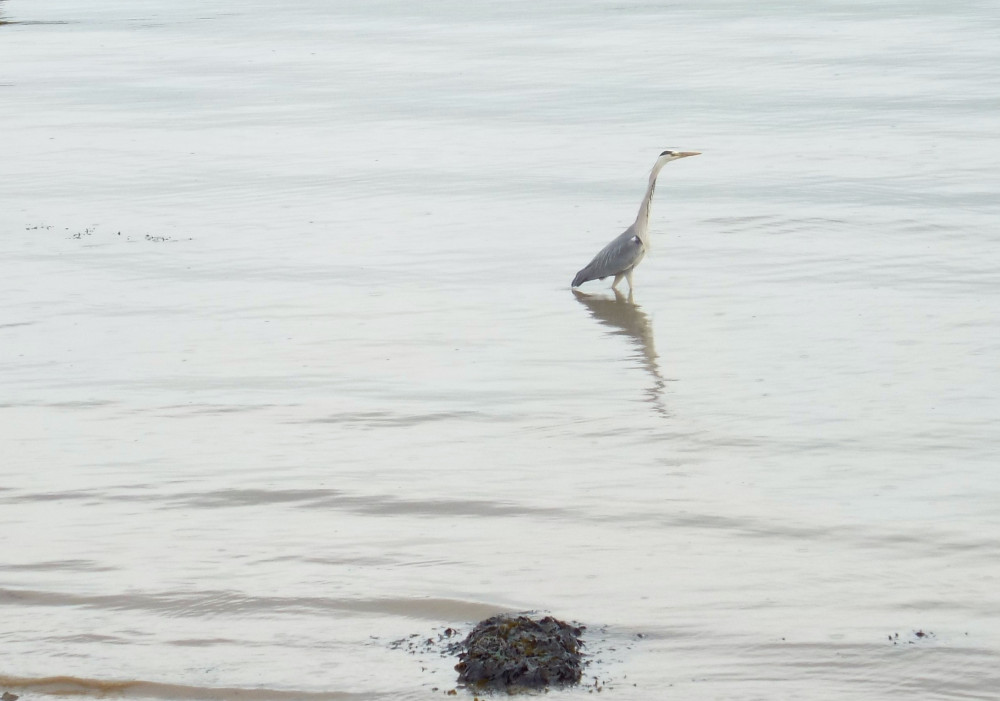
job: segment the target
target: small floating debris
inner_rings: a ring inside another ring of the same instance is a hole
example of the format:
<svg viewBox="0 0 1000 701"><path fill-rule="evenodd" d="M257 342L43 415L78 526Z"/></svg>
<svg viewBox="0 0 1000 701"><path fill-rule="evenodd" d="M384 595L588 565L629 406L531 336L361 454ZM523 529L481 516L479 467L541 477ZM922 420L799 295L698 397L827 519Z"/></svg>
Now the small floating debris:
<svg viewBox="0 0 1000 701"><path fill-rule="evenodd" d="M549 616L536 620L524 615L513 616L501 614L480 622L463 641L455 644L454 651L459 651L460 662L454 667L459 673L459 682L475 689L503 690L509 693L552 686L565 686L579 683L584 665L581 649L584 644L581 639L584 627L572 625Z"/></svg>
<svg viewBox="0 0 1000 701"><path fill-rule="evenodd" d="M915 644L919 642L926 641L936 637L935 633L931 631L926 631L922 629L912 631L910 640L905 639L901 640L898 632L888 635L888 639L893 645L897 645L901 642L905 642L911 645Z"/></svg>

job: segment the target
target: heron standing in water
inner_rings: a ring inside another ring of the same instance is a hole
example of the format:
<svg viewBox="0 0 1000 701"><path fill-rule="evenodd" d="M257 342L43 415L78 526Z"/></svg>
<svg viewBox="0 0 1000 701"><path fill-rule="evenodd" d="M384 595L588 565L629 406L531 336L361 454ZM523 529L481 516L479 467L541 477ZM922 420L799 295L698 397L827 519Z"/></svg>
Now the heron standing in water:
<svg viewBox="0 0 1000 701"><path fill-rule="evenodd" d="M602 279L611 275L615 276L611 288L616 290L623 277L628 281L630 293L633 287L633 270L641 261L650 247L648 228L650 205L659 172L668 163L674 160L701 154L693 151L683 152L667 150L660 154L651 171L647 189L639 209L635 222L600 251L588 265L578 272L572 282L572 288L591 280Z"/></svg>

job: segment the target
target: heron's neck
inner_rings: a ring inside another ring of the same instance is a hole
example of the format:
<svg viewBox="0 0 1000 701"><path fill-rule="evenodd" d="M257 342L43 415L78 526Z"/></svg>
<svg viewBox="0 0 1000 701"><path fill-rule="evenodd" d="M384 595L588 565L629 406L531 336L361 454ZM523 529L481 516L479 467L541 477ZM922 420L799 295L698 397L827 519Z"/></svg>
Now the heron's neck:
<svg viewBox="0 0 1000 701"><path fill-rule="evenodd" d="M655 190L657 177L664 164L657 164L651 171L649 178L648 186L644 197L641 203L634 226L637 235L642 243L648 248L650 244L648 233L648 227L652 197Z"/></svg>

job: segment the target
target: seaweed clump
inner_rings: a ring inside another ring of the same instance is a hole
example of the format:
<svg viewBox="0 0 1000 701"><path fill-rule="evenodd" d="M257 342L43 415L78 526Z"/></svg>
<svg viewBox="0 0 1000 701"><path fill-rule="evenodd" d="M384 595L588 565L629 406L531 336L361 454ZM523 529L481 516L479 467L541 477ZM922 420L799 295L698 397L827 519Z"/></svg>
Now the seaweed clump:
<svg viewBox="0 0 1000 701"><path fill-rule="evenodd" d="M455 668L459 673L458 681L476 689L504 690L512 693L522 689L535 689L576 684L581 680L583 662L581 650L583 644L581 637L583 629L548 616L537 621L525 615L513 616L501 614L480 622L456 648L463 651L459 654L460 661Z"/></svg>

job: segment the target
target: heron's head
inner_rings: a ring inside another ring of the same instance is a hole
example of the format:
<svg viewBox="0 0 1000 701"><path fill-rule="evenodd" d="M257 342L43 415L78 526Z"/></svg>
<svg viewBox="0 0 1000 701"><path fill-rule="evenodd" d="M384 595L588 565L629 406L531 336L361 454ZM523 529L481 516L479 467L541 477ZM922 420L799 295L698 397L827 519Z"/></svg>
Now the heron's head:
<svg viewBox="0 0 1000 701"><path fill-rule="evenodd" d="M662 166L669 162L683 158L693 156L700 155L700 152L690 151L665 150L660 155L657 162Z"/></svg>

